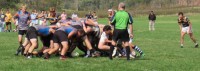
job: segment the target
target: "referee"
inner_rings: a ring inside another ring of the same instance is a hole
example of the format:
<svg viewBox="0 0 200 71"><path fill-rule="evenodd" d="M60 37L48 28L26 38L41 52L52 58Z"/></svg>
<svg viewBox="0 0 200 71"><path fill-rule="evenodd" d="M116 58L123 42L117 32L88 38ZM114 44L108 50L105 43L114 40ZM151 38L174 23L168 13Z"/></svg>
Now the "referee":
<svg viewBox="0 0 200 71"><path fill-rule="evenodd" d="M114 25L114 30L112 40L112 44L111 46L109 58L112 60L112 55L114 48L115 46L116 48L116 43L119 39L120 40L123 42L126 49L126 52L127 60L130 60L130 55L129 57L130 53L129 40L129 38L133 38L132 30L132 26L133 20L131 16L128 12L125 11L125 3L119 3L118 8L118 10L114 15L111 20L111 24ZM129 25L130 35L128 32L128 24Z"/></svg>

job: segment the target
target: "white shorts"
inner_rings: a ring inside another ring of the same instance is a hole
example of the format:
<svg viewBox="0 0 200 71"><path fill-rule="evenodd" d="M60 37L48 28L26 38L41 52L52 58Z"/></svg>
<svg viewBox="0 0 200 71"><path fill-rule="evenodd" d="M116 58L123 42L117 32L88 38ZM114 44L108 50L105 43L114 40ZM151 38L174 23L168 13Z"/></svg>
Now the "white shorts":
<svg viewBox="0 0 200 71"><path fill-rule="evenodd" d="M182 30L181 31L185 33L192 33L192 29L190 30L189 31L189 27L182 27Z"/></svg>

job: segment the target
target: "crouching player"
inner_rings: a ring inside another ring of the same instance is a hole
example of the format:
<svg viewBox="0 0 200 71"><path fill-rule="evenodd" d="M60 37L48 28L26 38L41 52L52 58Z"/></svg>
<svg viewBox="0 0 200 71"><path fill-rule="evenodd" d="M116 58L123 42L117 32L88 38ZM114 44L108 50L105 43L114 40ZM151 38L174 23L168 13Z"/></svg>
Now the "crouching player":
<svg viewBox="0 0 200 71"><path fill-rule="evenodd" d="M68 45L68 41L73 38L77 38L83 36L85 34L84 31L85 30L78 30L70 26L64 26L60 27L54 34L53 39L54 44L52 45L54 45L53 49L52 49L44 54L44 59L48 59L50 56L51 55L59 50L60 47L61 49L61 54L59 55L61 55L60 59L63 60L67 59L66 58L65 53L66 55L67 50L69 49Z"/></svg>
<svg viewBox="0 0 200 71"><path fill-rule="evenodd" d="M110 49L109 43L110 45L112 41L108 39L110 38L108 37L111 37L112 31L111 26L107 25L105 27L104 25L103 32L101 35L100 40L98 46L98 47L101 51L105 51L106 52L107 50L107 53Z"/></svg>
<svg viewBox="0 0 200 71"><path fill-rule="evenodd" d="M41 25L37 25L35 26L29 27L27 31L26 37L28 40L24 53L25 55L26 53L27 58L32 58L32 53L34 50L35 49L38 47L38 38L36 37L41 36L48 36L55 32L55 30L50 28L51 27Z"/></svg>

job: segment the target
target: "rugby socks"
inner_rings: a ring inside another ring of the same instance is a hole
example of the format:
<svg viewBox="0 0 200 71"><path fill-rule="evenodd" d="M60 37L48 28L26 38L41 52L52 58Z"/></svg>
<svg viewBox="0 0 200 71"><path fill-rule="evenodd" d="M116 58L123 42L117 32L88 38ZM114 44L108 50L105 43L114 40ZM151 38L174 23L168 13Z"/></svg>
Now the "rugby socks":
<svg viewBox="0 0 200 71"><path fill-rule="evenodd" d="M90 50L90 54L94 53L95 51L96 50L92 49Z"/></svg>
<svg viewBox="0 0 200 71"><path fill-rule="evenodd" d="M143 52L138 46L134 46L133 49L134 49L141 54L143 54Z"/></svg>
<svg viewBox="0 0 200 71"><path fill-rule="evenodd" d="M15 55L17 55L21 52L22 54L22 47L23 45L21 43L17 50Z"/></svg>
<svg viewBox="0 0 200 71"><path fill-rule="evenodd" d="M198 48L199 44L198 46L198 43L195 43L195 48Z"/></svg>
<svg viewBox="0 0 200 71"><path fill-rule="evenodd" d="M114 46L112 45L111 44L110 49L109 53L110 51L109 55L109 59L111 59L112 61L113 57L112 59L112 55L114 48Z"/></svg>
<svg viewBox="0 0 200 71"><path fill-rule="evenodd" d="M126 46L126 52L127 60L130 60L130 50L129 46Z"/></svg>
<svg viewBox="0 0 200 71"><path fill-rule="evenodd" d="M24 51L25 49L23 45L20 45L21 49L21 55L25 54L24 53Z"/></svg>
<svg viewBox="0 0 200 71"><path fill-rule="evenodd" d="M117 51L121 54L123 55L122 47L123 49L122 44L117 44L117 49L118 47Z"/></svg>

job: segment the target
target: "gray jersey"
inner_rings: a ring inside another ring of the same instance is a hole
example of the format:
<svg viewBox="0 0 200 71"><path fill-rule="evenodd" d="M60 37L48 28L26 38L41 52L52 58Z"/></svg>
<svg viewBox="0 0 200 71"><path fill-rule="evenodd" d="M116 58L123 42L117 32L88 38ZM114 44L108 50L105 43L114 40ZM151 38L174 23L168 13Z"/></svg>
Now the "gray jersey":
<svg viewBox="0 0 200 71"><path fill-rule="evenodd" d="M73 26L78 25L82 27L83 27L83 25L81 21L74 21L72 20L70 25Z"/></svg>
<svg viewBox="0 0 200 71"><path fill-rule="evenodd" d="M29 13L27 11L23 14L22 10L21 12L20 10L18 13L18 29L21 30L27 30L28 28L28 21L30 18Z"/></svg>

